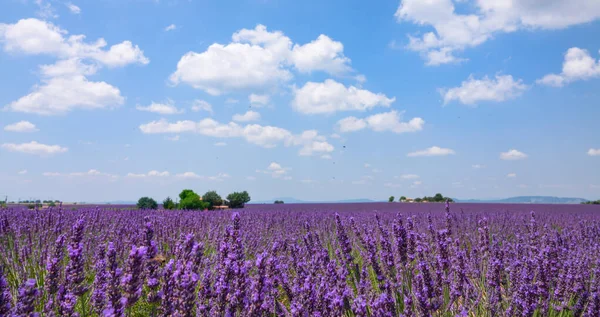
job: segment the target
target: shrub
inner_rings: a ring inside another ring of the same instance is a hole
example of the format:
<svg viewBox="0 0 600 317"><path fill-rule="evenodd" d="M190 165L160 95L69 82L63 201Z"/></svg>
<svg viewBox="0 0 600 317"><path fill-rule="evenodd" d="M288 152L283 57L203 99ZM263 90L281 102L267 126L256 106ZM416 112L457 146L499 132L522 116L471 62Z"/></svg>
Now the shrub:
<svg viewBox="0 0 600 317"><path fill-rule="evenodd" d="M186 189L181 192L179 196L180 198L179 209L192 210L203 210L208 208L209 204L201 200L199 195L192 190Z"/></svg>
<svg viewBox="0 0 600 317"><path fill-rule="evenodd" d="M244 192L236 192L232 193L227 196L227 201L228 199L230 203L229 206L231 208L243 208L245 204L246 203L250 201L251 199L249 195L246 191L242 191Z"/></svg>
<svg viewBox="0 0 600 317"><path fill-rule="evenodd" d="M284 204L284 201L280 200L275 200L274 204Z"/></svg>
<svg viewBox="0 0 600 317"><path fill-rule="evenodd" d="M173 200L169 197L167 197L163 202L163 207L164 209L171 210L176 208L176 205Z"/></svg>
<svg viewBox="0 0 600 317"><path fill-rule="evenodd" d="M156 209L158 208L158 204L157 203L154 199L147 197L143 197L138 200L137 207L139 209Z"/></svg>
<svg viewBox="0 0 600 317"><path fill-rule="evenodd" d="M394 202L395 198L394 196L390 196L388 202Z"/></svg>

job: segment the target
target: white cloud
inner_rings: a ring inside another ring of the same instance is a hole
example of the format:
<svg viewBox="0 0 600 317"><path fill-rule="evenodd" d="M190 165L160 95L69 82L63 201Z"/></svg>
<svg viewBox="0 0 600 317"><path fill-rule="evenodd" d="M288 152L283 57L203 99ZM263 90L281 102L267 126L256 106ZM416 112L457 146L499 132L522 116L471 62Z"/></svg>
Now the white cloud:
<svg viewBox="0 0 600 317"><path fill-rule="evenodd" d="M65 176L78 177L99 177L97 176L104 177L109 177L113 179L117 179L119 176L117 175L101 172L95 169L91 169L86 172L73 172L65 175ZM58 174L56 175L50 175L53 176L59 176Z"/></svg>
<svg viewBox="0 0 600 317"><path fill-rule="evenodd" d="M5 131L14 132L21 132L26 133L35 132L39 131L34 124L28 121L20 121L14 124L6 125L4 128Z"/></svg>
<svg viewBox="0 0 600 317"><path fill-rule="evenodd" d="M127 177L132 178L136 178L155 177L166 177L170 176L170 172L166 171L161 172L156 170L152 170L145 174L141 173L143 174L128 173L126 176Z"/></svg>
<svg viewBox="0 0 600 317"><path fill-rule="evenodd" d="M261 107L266 106L269 104L270 100L270 96L268 95L250 94L248 98L250 103L255 107Z"/></svg>
<svg viewBox="0 0 600 317"><path fill-rule="evenodd" d="M260 113L250 110L243 114L235 114L232 119L233 121L242 122L257 121L261 119Z"/></svg>
<svg viewBox="0 0 600 317"><path fill-rule="evenodd" d="M68 148L57 145L48 145L39 143L35 141L30 141L32 142L19 144L9 143L5 143L1 145L2 148L10 152L17 152L35 155L42 156L47 156L67 152Z"/></svg>
<svg viewBox="0 0 600 317"><path fill-rule="evenodd" d="M331 79L328 79L321 83L313 82L308 82L301 88L294 88L294 98L292 102L292 107L297 111L304 114L330 114L339 111L364 111L369 110L377 106L388 107L395 101L395 98L389 98L382 94L376 94L370 91L351 86L347 87L342 84Z"/></svg>
<svg viewBox="0 0 600 317"><path fill-rule="evenodd" d="M512 178L516 178L517 176L517 174L515 173L510 173L505 177Z"/></svg>
<svg viewBox="0 0 600 317"><path fill-rule="evenodd" d="M473 165L472 166L473 169L478 169L485 168L485 165L477 164L475 164Z"/></svg>
<svg viewBox="0 0 600 317"><path fill-rule="evenodd" d="M68 2L70 3L65 3L65 4L71 13L75 14L79 14L81 13L81 9L77 6L72 3Z"/></svg>
<svg viewBox="0 0 600 317"><path fill-rule="evenodd" d="M422 130L425 122L422 118L416 117L407 122L401 122L402 112L393 111L383 113L375 114L362 119L354 117L348 117L338 121L337 126L340 132L352 132L361 130L367 127L376 132L383 132L388 131L400 134L401 133L416 132Z"/></svg>
<svg viewBox="0 0 600 317"><path fill-rule="evenodd" d="M519 160L524 159L528 157L528 155L519 151L515 149L510 149L510 150L506 152L502 152L499 157L503 160Z"/></svg>
<svg viewBox="0 0 600 317"><path fill-rule="evenodd" d="M218 142L213 145L217 146L222 147L227 145L227 143L223 142Z"/></svg>
<svg viewBox="0 0 600 317"><path fill-rule="evenodd" d="M45 54L57 57L63 59L75 58L84 59L89 59L109 67L116 67L123 66L134 63L144 64L148 64L149 60L144 56L143 51L129 41L124 41L118 44L113 45L107 50L102 49L107 45L105 40L101 38L93 43L84 43L85 35L72 35L66 38L68 32L52 24L52 23L32 18L19 20L16 24L0 24L0 39L6 52L13 53L22 53L34 55L41 54Z"/></svg>
<svg viewBox="0 0 600 317"><path fill-rule="evenodd" d="M436 65L461 61L454 54L468 48L478 46L492 38L495 34L512 32L522 29L532 30L539 29L559 29L596 20L600 17L600 2L593 0L556 0L549 2L529 1L508 1L486 0L470 1L467 7L470 13L458 14L452 0L402 0L395 15L399 22L406 21L425 27L433 27L433 31L425 32L419 37L409 36L408 49L421 53L429 65Z"/></svg>
<svg viewBox="0 0 600 317"><path fill-rule="evenodd" d="M255 172L259 173L270 174L273 178L280 178L285 177L288 172L292 168L282 167L279 163L273 162L271 162L267 168L266 170L258 170Z"/></svg>
<svg viewBox="0 0 600 317"><path fill-rule="evenodd" d="M539 84L557 87L561 87L568 83L579 80L586 80L598 77L600 77L600 60L595 60L587 50L575 47L571 47L565 55L561 74L549 74L536 81Z"/></svg>
<svg viewBox="0 0 600 317"><path fill-rule="evenodd" d="M120 67L135 63L144 65L150 62L144 55L143 51L129 41L124 41L106 49L107 44L105 40L101 38L92 43L86 43L84 35L72 35L67 37L68 32L49 22L31 18L19 20L16 24L0 24L0 43L5 51L12 54L47 55L60 59L54 64L40 66L40 72L42 83L33 87L31 93L5 106L5 110L46 115L63 114L75 109L92 109L113 108L122 105L124 100L118 89L105 82L90 82L85 76L93 74L102 66L111 67Z"/></svg>
<svg viewBox="0 0 600 317"><path fill-rule="evenodd" d="M417 179L421 176L414 174L404 174L399 177L402 179Z"/></svg>
<svg viewBox="0 0 600 317"><path fill-rule="evenodd" d="M50 177L54 177L61 176L61 174L57 172L46 172L42 173L43 176Z"/></svg>
<svg viewBox="0 0 600 317"><path fill-rule="evenodd" d="M242 29L232 35L232 42L226 45L215 43L209 46L207 50L201 53L193 52L186 53L178 62L176 71L169 77L173 84L185 83L213 95L218 95L236 90L261 89L290 80L293 76L290 70L292 66L302 72L323 71L334 74L338 74L348 69L350 60L344 57L342 44L334 41L324 35L320 36L317 40L305 45L296 45L292 48L292 40L279 31L270 32L264 25L258 25L253 29Z"/></svg>
<svg viewBox="0 0 600 317"><path fill-rule="evenodd" d="M167 31L172 31L177 29L177 26L175 24L171 24L167 26L167 28L166 26L164 30Z"/></svg>
<svg viewBox="0 0 600 317"><path fill-rule="evenodd" d="M323 71L332 74L343 74L351 71L350 65L350 59L344 56L343 51L343 43L334 41L326 35L321 34L317 39L304 45L295 45L292 52L292 60L295 66L300 72L307 73L315 71Z"/></svg>
<svg viewBox="0 0 600 317"><path fill-rule="evenodd" d="M412 152L407 154L408 157L432 156L444 156L451 155L455 154L455 151L451 149L447 148L441 148L437 146L434 146L427 149L420 151Z"/></svg>
<svg viewBox="0 0 600 317"><path fill-rule="evenodd" d="M286 129L272 126L264 126L256 124L249 124L245 126L241 126L236 123L232 122L225 124L220 123L212 119L207 118L197 122L187 120L170 123L163 119L140 125L139 128L142 132L147 134L170 133L182 133L186 132L221 138L244 138L247 142L267 148L271 148L281 144L288 146L301 146L300 155L311 155L314 153L329 152L333 151L333 146L326 142L326 138L319 135L313 130L304 131L301 135L294 135Z"/></svg>
<svg viewBox="0 0 600 317"><path fill-rule="evenodd" d="M206 111L210 113L213 113L213 109L211 104L203 100L197 100L194 100L192 107L191 106L192 111L197 112L202 111Z"/></svg>
<svg viewBox="0 0 600 317"><path fill-rule="evenodd" d="M441 89L440 92L444 99L444 105L456 99L463 104L469 105L473 105L481 101L494 101L499 102L515 98L523 93L528 87L520 79L515 81L511 75L496 75L495 80L491 79L486 76L481 79L476 79L471 75L467 80L462 82L461 86L448 89Z"/></svg>
<svg viewBox="0 0 600 317"><path fill-rule="evenodd" d="M44 81L43 85L34 87L33 92L5 106L5 110L43 115L51 115L64 114L76 109L83 109L88 110L97 109L114 108L124 104L124 97L121 96L119 89L104 82L92 82L87 80L84 76L79 75L68 77L55 77Z"/></svg>
<svg viewBox="0 0 600 317"><path fill-rule="evenodd" d="M180 136L178 135L176 135L172 137L165 137L166 140L172 141L176 142L174 141L178 141L180 140Z"/></svg>
<svg viewBox="0 0 600 317"><path fill-rule="evenodd" d="M22 170L18 172L19 175L23 175L28 173L28 171L26 170Z"/></svg>
<svg viewBox="0 0 600 317"><path fill-rule="evenodd" d="M34 2L36 3L38 7L38 11L36 11L36 15L40 17L45 19L58 18L59 16L55 13L55 9L51 5L50 1L46 0L35 0Z"/></svg>
<svg viewBox="0 0 600 317"><path fill-rule="evenodd" d="M596 149L590 148L587 153L590 156L600 156L600 149Z"/></svg>
<svg viewBox="0 0 600 317"><path fill-rule="evenodd" d="M336 139L340 139L341 137L339 134L335 133L334 133L330 135L330 137Z"/></svg>
<svg viewBox="0 0 600 317"><path fill-rule="evenodd" d="M384 186L390 188L398 188L403 186L400 184L393 183L387 182L389 183L385 183Z"/></svg>
<svg viewBox="0 0 600 317"><path fill-rule="evenodd" d="M422 181L414 181L411 185L410 187L413 188L415 188L421 185L422 185Z"/></svg>
<svg viewBox="0 0 600 317"><path fill-rule="evenodd" d="M193 172L183 172L185 173L177 174L176 173L176 177L186 179L199 179L203 177Z"/></svg>
<svg viewBox="0 0 600 317"><path fill-rule="evenodd" d="M184 112L183 109L179 109L175 107L174 103L172 100L168 99L166 102L162 103L157 103L153 102L148 106L145 107L141 106L136 106L136 109L140 111L144 111L149 112L165 115L179 114Z"/></svg>

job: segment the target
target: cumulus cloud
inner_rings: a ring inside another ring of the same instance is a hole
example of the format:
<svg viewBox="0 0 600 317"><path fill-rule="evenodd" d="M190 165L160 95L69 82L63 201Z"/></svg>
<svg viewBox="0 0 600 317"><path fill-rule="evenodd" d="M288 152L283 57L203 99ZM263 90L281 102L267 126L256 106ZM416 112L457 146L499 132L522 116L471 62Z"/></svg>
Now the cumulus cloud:
<svg viewBox="0 0 600 317"><path fill-rule="evenodd" d="M250 103L254 107L263 107L268 105L270 101L270 96L268 95L250 94L248 98Z"/></svg>
<svg viewBox="0 0 600 317"><path fill-rule="evenodd" d="M507 174L507 177L510 178L516 178L517 176L517 174L515 173L511 173Z"/></svg>
<svg viewBox="0 0 600 317"><path fill-rule="evenodd" d="M341 111L366 111L378 106L385 107L389 107L395 100L395 98L389 98L382 94L377 94L370 91L352 86L347 87L342 84L331 79L328 79L321 83L313 82L307 82L302 88L294 88L294 98L292 101L292 107L297 111L304 114L329 114Z"/></svg>
<svg viewBox="0 0 600 317"><path fill-rule="evenodd" d="M407 154L408 157L412 157L431 156L444 156L451 155L455 154L455 151L451 149L447 148L442 148L437 146L433 146L424 150L412 152Z"/></svg>
<svg viewBox="0 0 600 317"><path fill-rule="evenodd" d="M41 85L35 86L32 92L5 106L5 110L43 115L54 115L63 114L78 109L90 110L97 109L108 109L118 107L124 103L124 98L121 94L119 89L105 82L96 82L88 81L84 76L79 75L67 77L57 77L47 80Z"/></svg>
<svg viewBox="0 0 600 317"><path fill-rule="evenodd" d="M139 128L144 134L151 134L170 133L174 134L185 133L193 133L220 138L242 138L252 144L267 148L271 148L281 144L288 146L301 146L300 155L311 155L314 153L333 152L333 146L329 144L324 136L321 136L313 130L304 131L301 135L295 135L285 129L272 126L264 126L257 124L250 124L242 126L234 122L230 122L226 124L208 118L197 122L186 120L171 123L164 119L140 125Z"/></svg>
<svg viewBox="0 0 600 317"><path fill-rule="evenodd" d="M162 103L158 103L152 102L149 106L143 107L145 106L136 106L136 109L140 111L144 111L149 112L165 115L180 114L184 112L183 109L179 109L175 106L173 101L169 99L166 102Z"/></svg>
<svg viewBox="0 0 600 317"><path fill-rule="evenodd" d="M198 100L194 100L191 108L193 112L207 111L205 112L213 113L213 109L211 104L203 100L196 99Z"/></svg>
<svg viewBox="0 0 600 317"><path fill-rule="evenodd" d="M10 152L17 152L41 156L48 156L61 153L67 152L68 148L57 145L48 145L36 142L37 141L32 141L28 143L17 144L11 143L5 143L1 145L2 148Z"/></svg>
<svg viewBox="0 0 600 317"><path fill-rule="evenodd" d="M159 177L161 178L170 176L170 172L166 171L161 172L156 170L152 170L147 173L135 174L137 173L128 173L126 176L126 177L131 178L138 178L155 177Z"/></svg>
<svg viewBox="0 0 600 317"><path fill-rule="evenodd" d="M590 148L587 153L590 156L600 156L600 149L596 149Z"/></svg>
<svg viewBox="0 0 600 317"><path fill-rule="evenodd" d="M0 42L4 51L13 54L40 55L49 55L59 60L54 64L40 66L40 74L42 78L42 84L34 86L31 93L5 106L5 110L46 115L63 114L75 109L100 109L120 106L124 101L119 89L105 82L94 82L87 80L86 76L93 74L101 67L121 67L135 63L144 65L149 63L142 50L127 40L106 49L107 44L105 40L101 38L94 42L89 43L85 41L85 35L71 35L67 37L68 32L49 22L31 18L19 20L16 24L0 24Z"/></svg>
<svg viewBox="0 0 600 317"><path fill-rule="evenodd" d="M172 31L177 29L177 26L175 24L171 24L167 26L167 28L166 26L164 30L168 32L168 31Z"/></svg>
<svg viewBox="0 0 600 317"><path fill-rule="evenodd" d="M472 105L482 101L492 101L499 102L518 97L527 89L527 85L523 84L522 80L514 80L511 75L497 75L495 79L491 79L486 76L481 79L476 79L471 75L467 80L462 82L461 86L448 89L440 89L445 104L457 99L461 104Z"/></svg>
<svg viewBox="0 0 600 317"><path fill-rule="evenodd" d="M199 175L194 172L185 172L180 174L176 174L175 177L182 179L199 179L213 181L222 181L230 177L231 176L225 173L220 173L216 175L212 176L205 176Z"/></svg>
<svg viewBox="0 0 600 317"><path fill-rule="evenodd" d="M14 132L30 133L39 131L34 124L28 121L19 121L19 122L12 124L6 125L4 128L5 131Z"/></svg>
<svg viewBox="0 0 600 317"><path fill-rule="evenodd" d="M262 173L271 175L274 178L284 178L288 175L286 174L292 169L290 168L284 167L280 165L281 164L275 162L271 162L267 168L266 170L256 170L257 173Z"/></svg>
<svg viewBox="0 0 600 317"><path fill-rule="evenodd" d="M506 152L502 152L499 157L503 160L519 160L524 159L528 157L528 155L515 149L510 149L510 150Z"/></svg>
<svg viewBox="0 0 600 317"><path fill-rule="evenodd" d="M512 32L522 29L534 30L539 29L560 29L597 20L600 16L600 2L593 0L557 0L541 5L539 1L508 1L486 0L468 1L469 13L457 13L453 0L401 0L395 16L399 22L410 22L423 27L433 28L433 31L425 32L418 36L408 35L409 41L407 48L420 53L429 65L437 65L462 61L455 54L465 49L478 46L492 38L495 34Z"/></svg>
<svg viewBox="0 0 600 317"><path fill-rule="evenodd" d="M19 175L23 175L28 173L28 171L26 170L22 170L18 172Z"/></svg>
<svg viewBox="0 0 600 317"><path fill-rule="evenodd" d="M233 121L242 122L258 121L261 118L260 113L250 110L243 114L235 114L232 119Z"/></svg>
<svg viewBox="0 0 600 317"><path fill-rule="evenodd" d="M364 118L349 117L339 120L337 124L337 127L340 132L352 132L361 130L367 128L367 127L376 132L383 132L404 133L421 131L425 123L424 119L417 117L412 119L407 122L401 122L403 112L392 111L383 113L375 114Z"/></svg>
<svg viewBox="0 0 600 317"><path fill-rule="evenodd" d="M258 25L253 29L242 29L232 35L232 42L226 45L215 43L210 45L206 51L200 53L194 52L189 52L182 56L177 65L177 69L170 77L171 82L176 85L180 83L184 83L213 95L218 95L232 91L250 89L261 89L290 80L293 76L290 65L302 72L323 71L333 74L338 74L348 69L350 60L343 56L343 45L324 35L320 36L316 41L303 45L292 46L292 41L280 31L268 31L264 25Z"/></svg>
<svg viewBox="0 0 600 317"><path fill-rule="evenodd" d="M485 165L477 164L472 165L472 168L475 169L480 169L485 167Z"/></svg>
<svg viewBox="0 0 600 317"><path fill-rule="evenodd" d="M585 80L600 77L600 60L595 60L587 50L575 47L571 47L565 55L561 74L550 74L546 75L542 78L537 80L537 83L540 84L557 87L561 87L568 83L580 80Z"/></svg>

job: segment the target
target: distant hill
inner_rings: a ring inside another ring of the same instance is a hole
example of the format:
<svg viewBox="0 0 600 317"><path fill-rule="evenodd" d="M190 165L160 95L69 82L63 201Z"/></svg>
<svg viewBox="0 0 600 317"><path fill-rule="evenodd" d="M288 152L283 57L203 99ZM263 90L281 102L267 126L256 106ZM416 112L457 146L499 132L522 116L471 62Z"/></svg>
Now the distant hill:
<svg viewBox="0 0 600 317"><path fill-rule="evenodd" d="M581 204L579 203L589 201L583 198L559 197L549 196L516 196L518 197L513 197L501 199L481 200L469 199L465 200L457 199L453 199L457 202L466 203L520 203L543 204Z"/></svg>

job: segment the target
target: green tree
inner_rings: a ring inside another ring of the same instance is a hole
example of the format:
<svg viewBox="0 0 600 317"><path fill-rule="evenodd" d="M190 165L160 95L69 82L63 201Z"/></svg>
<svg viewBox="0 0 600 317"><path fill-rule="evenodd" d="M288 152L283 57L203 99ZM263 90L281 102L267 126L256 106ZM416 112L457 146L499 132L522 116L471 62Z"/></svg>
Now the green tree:
<svg viewBox="0 0 600 317"><path fill-rule="evenodd" d="M168 197L164 200L163 201L163 208L169 210L175 209L176 208L176 204L174 202L170 197Z"/></svg>
<svg viewBox="0 0 600 317"><path fill-rule="evenodd" d="M188 189L184 189L179 195L180 200L184 200L186 198L190 195L198 195L192 190Z"/></svg>
<svg viewBox="0 0 600 317"><path fill-rule="evenodd" d="M143 197L138 200L137 207L139 209L156 209L158 208L158 204L157 203L154 199L147 197Z"/></svg>
<svg viewBox="0 0 600 317"><path fill-rule="evenodd" d="M276 200L275 199L274 204L284 204L284 201L280 200Z"/></svg>
<svg viewBox="0 0 600 317"><path fill-rule="evenodd" d="M445 200L442 194L440 193L436 193L434 197L433 198L434 201L437 202L441 202L445 201Z"/></svg>
<svg viewBox="0 0 600 317"><path fill-rule="evenodd" d="M390 196L388 200L388 202L394 202L395 198L394 196Z"/></svg>
<svg viewBox="0 0 600 317"><path fill-rule="evenodd" d="M230 204L229 203L230 208L243 208L245 204L246 203L250 201L251 199L249 195L246 191L242 191L244 192L236 192L232 193L227 196L227 200L229 200Z"/></svg>
<svg viewBox="0 0 600 317"><path fill-rule="evenodd" d="M51 207L55 207L56 205L53 201L49 201L48 206Z"/></svg>
<svg viewBox="0 0 600 317"><path fill-rule="evenodd" d="M179 203L179 209L190 210L203 210L208 208L209 204L201 200L200 196L191 190L187 189L181 192L179 196L181 199Z"/></svg>
<svg viewBox="0 0 600 317"><path fill-rule="evenodd" d="M417 198L414 199L415 202L419 203L423 201L423 199L417 197Z"/></svg>
<svg viewBox="0 0 600 317"><path fill-rule="evenodd" d="M223 201L220 195L218 195L216 191L207 191L202 197L202 201L206 202L209 204L209 208L213 210L215 206L221 206L223 202Z"/></svg>
<svg viewBox="0 0 600 317"><path fill-rule="evenodd" d="M401 196L399 200L400 201L406 201L406 197L405 196Z"/></svg>

